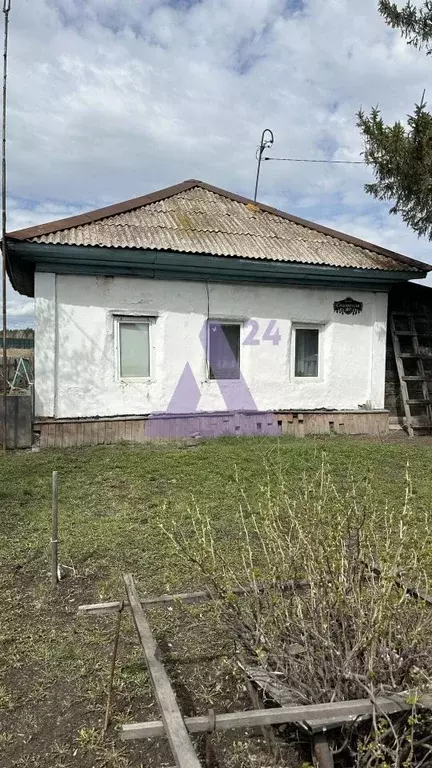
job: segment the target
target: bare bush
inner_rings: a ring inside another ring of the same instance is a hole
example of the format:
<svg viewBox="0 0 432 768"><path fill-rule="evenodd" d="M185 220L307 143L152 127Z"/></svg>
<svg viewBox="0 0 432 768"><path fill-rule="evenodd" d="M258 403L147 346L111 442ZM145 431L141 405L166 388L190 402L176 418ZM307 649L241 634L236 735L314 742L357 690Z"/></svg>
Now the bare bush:
<svg viewBox="0 0 432 768"><path fill-rule="evenodd" d="M432 692L432 609L425 601L413 599L394 579L414 582L426 591L428 587L426 565L431 546L426 512L421 521L411 508L412 491L408 473L405 494L398 509L377 507L371 485L367 479L358 484L352 478L343 492L336 490L324 457L319 475L301 479L295 492L285 487L283 476L263 487L261 499L252 507L245 492L240 490L241 500L238 513L238 535L233 548L220 541L208 515L195 506L189 510L189 527L176 523L168 533L178 553L197 564L216 600L214 606L222 622L237 638L240 658L245 667L259 667L269 680L283 686L285 703L307 704L365 698L375 702L379 696L397 692L405 694L413 709L395 716L386 716L376 708L372 720L351 724L349 730L332 732L334 752L345 764L366 768L391 766L409 768L432 765L432 720L427 711L416 706L422 692ZM292 579L306 579L308 589L282 591L280 582ZM239 597L231 589L248 583L253 585L252 593ZM380 576L370 567L379 563Z"/></svg>

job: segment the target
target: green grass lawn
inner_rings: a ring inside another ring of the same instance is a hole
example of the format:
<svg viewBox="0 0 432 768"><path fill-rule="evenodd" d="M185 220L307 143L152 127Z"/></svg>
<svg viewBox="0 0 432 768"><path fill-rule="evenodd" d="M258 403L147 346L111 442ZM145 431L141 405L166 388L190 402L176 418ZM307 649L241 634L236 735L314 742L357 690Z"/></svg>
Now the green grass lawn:
<svg viewBox="0 0 432 768"><path fill-rule="evenodd" d="M114 618L76 619L78 604L123 598L122 572L132 571L142 593L157 593L201 586L199 572L176 555L160 524L170 527L172 520L182 521L185 511L193 502L209 513L217 532L219 545L231 562L236 563L238 534L236 514L243 489L252 508L260 502L268 484L276 486L282 476L294 494L304 472L308 476L318 472L325 450L337 487L345 487L351 472L358 481L370 474L376 503L402 506L407 460L414 491L413 504L421 520L432 499L432 447L419 441L388 443L334 437L326 439L220 439L193 445L168 444L137 446L122 445L74 450L12 453L0 460L0 570L1 576L0 679L0 763L6 768L14 766L119 768L173 764L163 741L122 745L117 734L120 723L158 717L142 659L129 617L125 617L115 682L113 725L103 742L100 738ZM151 619L185 714L204 713L209 706L239 708L244 700L242 683L229 662L231 651L230 639L213 630L210 608L152 610ZM58 469L60 477L60 561L72 569L53 594L49 577L51 472ZM242 734L236 734L221 765L265 765L249 756L261 747L251 740L246 754ZM201 654L209 658L198 665L192 661ZM421 529L414 534L424 536L427 532Z"/></svg>

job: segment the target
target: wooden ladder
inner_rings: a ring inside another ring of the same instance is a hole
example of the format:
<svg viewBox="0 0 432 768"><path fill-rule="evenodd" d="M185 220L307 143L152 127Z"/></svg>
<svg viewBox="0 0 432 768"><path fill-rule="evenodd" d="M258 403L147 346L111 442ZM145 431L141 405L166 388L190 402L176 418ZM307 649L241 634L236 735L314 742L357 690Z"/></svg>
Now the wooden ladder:
<svg viewBox="0 0 432 768"><path fill-rule="evenodd" d="M432 401L429 391L423 360L432 356L421 353L418 337L419 336L416 325L416 320L428 320L428 318L408 312L391 312L390 317L390 327L394 351L406 421L407 430L410 437L414 435L413 417L411 411L411 406L424 406L424 412L427 418L428 428L432 429ZM421 384L423 399L410 398L408 388L409 382L417 382ZM407 358L416 361L417 372L413 375L407 375L405 371L404 362ZM400 337L411 338L412 351L406 352L401 352ZM408 322L408 330L397 330L395 321L395 317L406 318ZM431 335L429 329L426 334L419 335Z"/></svg>

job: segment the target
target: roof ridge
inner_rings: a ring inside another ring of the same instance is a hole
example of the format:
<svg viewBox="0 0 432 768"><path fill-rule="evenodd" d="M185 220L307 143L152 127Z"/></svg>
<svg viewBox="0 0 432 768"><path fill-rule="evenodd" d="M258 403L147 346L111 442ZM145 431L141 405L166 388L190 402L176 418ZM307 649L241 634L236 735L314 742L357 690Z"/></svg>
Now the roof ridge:
<svg viewBox="0 0 432 768"><path fill-rule="evenodd" d="M6 234L7 239L22 241L92 223L154 203L192 189L198 187L218 195L274 215L306 228L319 232L325 235L391 259L400 263L423 270L430 271L432 266L423 262L408 257L375 244L288 213L264 204L195 179L188 179L178 184L159 190L155 192L81 214L10 232Z"/></svg>

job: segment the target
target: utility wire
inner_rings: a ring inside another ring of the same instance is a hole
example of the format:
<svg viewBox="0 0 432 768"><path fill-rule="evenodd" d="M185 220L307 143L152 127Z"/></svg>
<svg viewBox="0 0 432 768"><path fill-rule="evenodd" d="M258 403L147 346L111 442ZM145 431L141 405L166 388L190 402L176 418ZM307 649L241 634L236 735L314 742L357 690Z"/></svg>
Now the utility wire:
<svg viewBox="0 0 432 768"><path fill-rule="evenodd" d="M4 30L3 73L2 114L2 160L1 169L2 173L1 186L1 204L2 208L1 223L2 251L2 308L3 330L3 358L2 356L3 379L3 454L6 454L7 438L7 361L6 338L7 314L6 279L7 281L6 262L7 257L6 238L6 117L7 95L7 70L8 36L9 16L11 0L3 0Z"/></svg>
<svg viewBox="0 0 432 768"><path fill-rule="evenodd" d="M336 164L364 165L366 165L365 161L324 160L318 159L303 159L283 157L264 157L263 160L266 161L285 161L301 163L313 163Z"/></svg>

